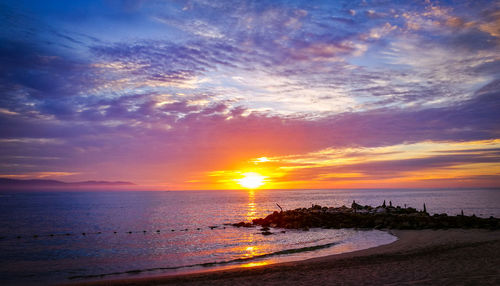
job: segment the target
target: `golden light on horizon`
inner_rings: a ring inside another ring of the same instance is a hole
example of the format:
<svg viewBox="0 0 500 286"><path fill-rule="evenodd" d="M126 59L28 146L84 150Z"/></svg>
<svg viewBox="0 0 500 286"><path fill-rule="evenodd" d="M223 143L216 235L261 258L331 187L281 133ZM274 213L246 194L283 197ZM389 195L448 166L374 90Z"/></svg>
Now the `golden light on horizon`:
<svg viewBox="0 0 500 286"><path fill-rule="evenodd" d="M251 189L249 189L248 192L248 206L247 204L248 209L247 214L246 216L248 221L252 221L252 220L257 218L256 215L257 208L255 207L257 206L255 202L255 190Z"/></svg>
<svg viewBox="0 0 500 286"><path fill-rule="evenodd" d="M254 189L258 188L264 184L265 182L266 177L261 175L261 174L254 172L247 172L242 174L243 178L235 180L243 187L249 189Z"/></svg>

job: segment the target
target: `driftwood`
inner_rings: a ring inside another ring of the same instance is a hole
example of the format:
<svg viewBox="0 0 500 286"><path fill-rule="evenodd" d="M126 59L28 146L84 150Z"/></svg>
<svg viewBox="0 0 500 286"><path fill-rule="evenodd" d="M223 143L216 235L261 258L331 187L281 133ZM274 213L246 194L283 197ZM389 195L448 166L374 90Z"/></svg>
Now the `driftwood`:
<svg viewBox="0 0 500 286"><path fill-rule="evenodd" d="M277 203L275 204L280 208L280 212L283 212L283 210L281 206Z"/></svg>

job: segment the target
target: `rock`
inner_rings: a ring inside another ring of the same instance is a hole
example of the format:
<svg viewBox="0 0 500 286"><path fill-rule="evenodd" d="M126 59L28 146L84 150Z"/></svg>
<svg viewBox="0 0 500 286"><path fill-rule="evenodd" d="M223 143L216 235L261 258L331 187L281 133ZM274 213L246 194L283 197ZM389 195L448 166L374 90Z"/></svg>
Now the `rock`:
<svg viewBox="0 0 500 286"><path fill-rule="evenodd" d="M329 208L325 211L328 213L333 213L337 212L337 209L332 207Z"/></svg>
<svg viewBox="0 0 500 286"><path fill-rule="evenodd" d="M261 231L265 232L269 232L269 227L277 228L298 229L308 230L310 228L394 228L412 229L433 228L451 227L456 228L460 227L465 228L476 227L490 229L500 229L500 220L496 218L485 219L476 217L454 216L448 216L445 214L435 214L431 216L427 213L422 211L418 211L414 208L389 207L378 206L378 207L362 206L353 201L353 208L348 208L344 206L336 208L332 207L326 208L318 205L314 205L310 208L302 208L280 212L274 212L266 217L252 220L253 224L242 222L232 225L236 227L246 227L258 225L262 227Z"/></svg>
<svg viewBox="0 0 500 286"><path fill-rule="evenodd" d="M261 234L267 236L268 235L272 235L273 233L269 231L265 231L261 232Z"/></svg>
<svg viewBox="0 0 500 286"><path fill-rule="evenodd" d="M319 205L313 205L312 208L314 210L320 210L323 208Z"/></svg>
<svg viewBox="0 0 500 286"><path fill-rule="evenodd" d="M240 222L238 223L232 224L233 226L238 227L253 227L253 224L252 223L244 222Z"/></svg>
<svg viewBox="0 0 500 286"><path fill-rule="evenodd" d="M363 208L362 207L362 206L356 203L354 199L352 204L351 207L351 208L355 210Z"/></svg>

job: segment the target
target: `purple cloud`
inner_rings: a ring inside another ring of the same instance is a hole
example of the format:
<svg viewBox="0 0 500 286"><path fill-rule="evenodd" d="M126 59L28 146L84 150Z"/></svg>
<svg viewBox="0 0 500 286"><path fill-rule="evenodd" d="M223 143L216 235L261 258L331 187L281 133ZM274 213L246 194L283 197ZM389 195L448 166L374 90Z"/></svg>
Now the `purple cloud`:
<svg viewBox="0 0 500 286"><path fill-rule="evenodd" d="M236 3L193 1L190 5L168 4L159 8L146 2L136 5L99 5L72 19L45 20L47 11L33 6L34 16L13 8L1 9L2 19L8 19L0 34L0 141L3 174L48 171L71 171L96 180L100 170L111 170L101 175L121 180L120 174L134 174L139 180L174 179L183 174L235 167L236 162L267 154L276 156L299 154L330 148L387 146L425 141L443 141L458 142L499 138L500 65L496 57L499 44L494 24L498 22L498 15L490 11L493 4L484 1L484 8L459 5L452 9L448 7L401 3L324 3L317 6L304 2L255 3L251 2ZM456 162L483 162L486 158L470 154L448 155L428 159L390 162L388 166L368 165L359 167L363 172L381 175L376 170L385 170L435 167L446 168ZM97 28L111 23L117 25L114 34ZM60 6L71 14L72 3Z"/></svg>

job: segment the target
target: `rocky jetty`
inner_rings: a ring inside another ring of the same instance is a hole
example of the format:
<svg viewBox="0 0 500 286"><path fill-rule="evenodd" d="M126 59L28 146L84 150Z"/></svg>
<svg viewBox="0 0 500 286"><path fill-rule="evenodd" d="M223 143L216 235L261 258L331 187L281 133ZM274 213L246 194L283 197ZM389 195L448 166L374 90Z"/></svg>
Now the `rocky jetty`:
<svg viewBox="0 0 500 286"><path fill-rule="evenodd" d="M353 202L351 207L323 207L318 205L314 205L309 208L299 208L294 210L276 211L264 218L254 219L252 223L242 222L233 225L239 227L244 227L259 226L266 227L308 230L310 228L371 228L380 229L384 228L393 229L434 229L457 228L469 228L500 229L500 219L492 217L488 218L479 218L474 215L470 216L461 215L449 216L446 214L440 214L428 215L425 204L422 211L409 207L392 206L392 201L387 206L385 202L380 206L374 207L365 205L365 206Z"/></svg>

